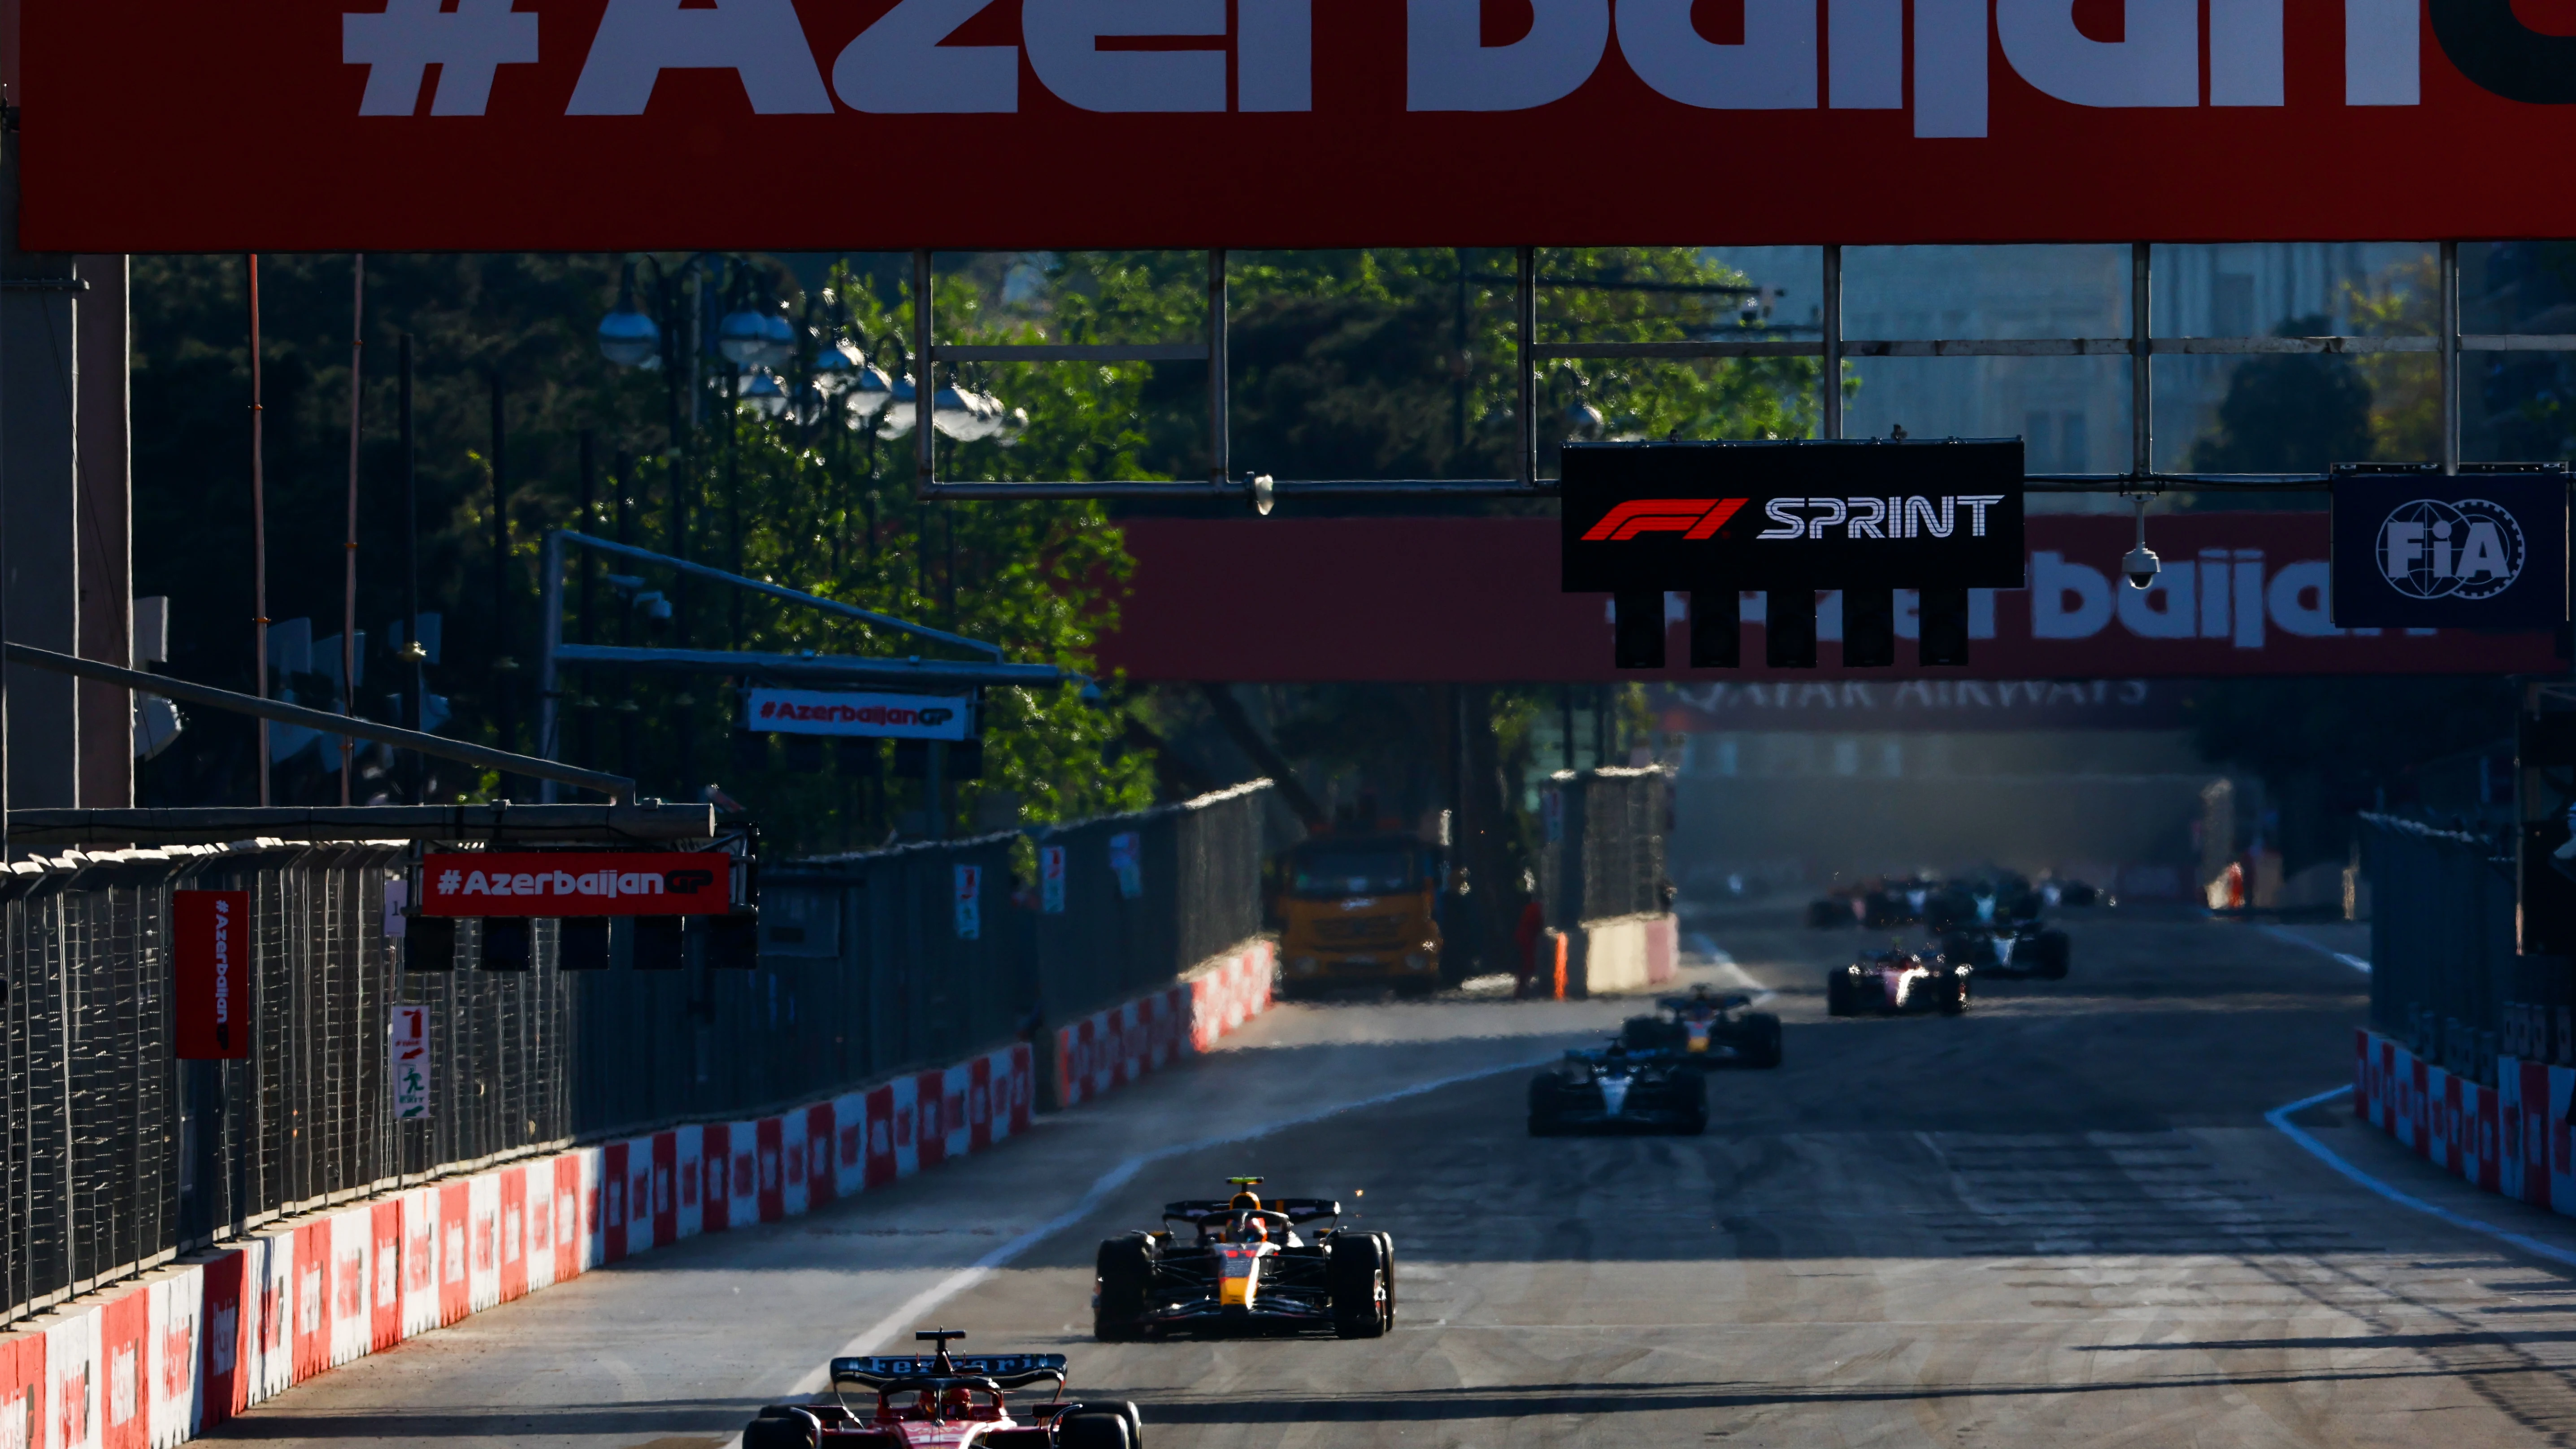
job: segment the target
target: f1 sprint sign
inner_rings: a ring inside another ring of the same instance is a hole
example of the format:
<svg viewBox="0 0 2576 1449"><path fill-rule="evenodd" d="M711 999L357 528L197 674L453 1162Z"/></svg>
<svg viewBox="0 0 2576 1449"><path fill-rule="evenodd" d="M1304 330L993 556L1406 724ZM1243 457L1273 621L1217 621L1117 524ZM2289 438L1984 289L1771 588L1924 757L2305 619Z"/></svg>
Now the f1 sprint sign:
<svg viewBox="0 0 2576 1449"><path fill-rule="evenodd" d="M2018 588L2024 583L2022 449L2020 441L1874 441L1568 445L1563 451L1564 587L1567 592Z"/></svg>
<svg viewBox="0 0 2576 1449"><path fill-rule="evenodd" d="M2576 235L2576 189L2522 184L2512 169L2576 143L2576 37L2535 32L2502 0L1740 0L926 0L23 0L23 245L56 251L1458 245L2270 239ZM870 185L744 188L729 157L876 154L897 137L999 165L897 169ZM1650 138L1637 157L1764 157L1755 187L1680 184L1653 160L1604 161L1603 136ZM1592 177L1579 205L1533 205L1530 175Z"/></svg>

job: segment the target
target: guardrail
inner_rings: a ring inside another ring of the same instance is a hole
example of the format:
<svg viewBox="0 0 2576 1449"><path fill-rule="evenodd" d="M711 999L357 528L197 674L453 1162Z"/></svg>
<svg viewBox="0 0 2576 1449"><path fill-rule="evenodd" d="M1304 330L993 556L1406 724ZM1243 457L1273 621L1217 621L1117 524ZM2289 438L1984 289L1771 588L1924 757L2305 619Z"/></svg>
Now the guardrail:
<svg viewBox="0 0 2576 1449"><path fill-rule="evenodd" d="M1259 791L1257 784L1182 805L1063 827L1023 844L1010 835L772 867L765 877L762 954L750 969L625 970L624 929L612 933L612 970L559 971L553 923L537 923L531 969L482 971L479 927L459 930L454 971L404 971L403 944L386 933L386 884L417 875L412 846L248 844L70 854L0 867L0 1325L286 1215L318 1210L428 1178L693 1121L743 1120L1027 1040L1051 1059L1051 1025L1160 988L1259 932ZM186 888L250 890L254 904L252 1048L245 1062L173 1061L170 983L171 892ZM429 1097L419 1118L395 1119L387 1030L395 1006L428 1006ZM1032 852L1060 868L1055 887L1015 874Z"/></svg>

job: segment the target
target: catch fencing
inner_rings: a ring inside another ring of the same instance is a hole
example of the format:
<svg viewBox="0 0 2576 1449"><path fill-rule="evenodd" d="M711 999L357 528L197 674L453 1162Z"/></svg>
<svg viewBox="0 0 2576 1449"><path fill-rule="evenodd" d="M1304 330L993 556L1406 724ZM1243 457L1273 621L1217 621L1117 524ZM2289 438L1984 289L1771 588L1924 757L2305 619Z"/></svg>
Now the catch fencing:
<svg viewBox="0 0 2576 1449"><path fill-rule="evenodd" d="M2563 961L2517 953L2515 863L2510 846L2486 837L2390 815L2361 815L2364 867L2371 882L2371 1023L2375 1030L2403 1044L2417 1057L2465 1078L2495 1086L2496 1063L2503 1057L2576 1065L2576 988Z"/></svg>
<svg viewBox="0 0 2576 1449"><path fill-rule="evenodd" d="M1032 844L1004 836L772 867L764 880L761 956L751 969L717 969L694 943L685 970L631 971L621 922L607 972L560 971L552 922L538 922L530 970L481 970L480 928L462 923L452 972L407 971L386 916L386 884L417 879L416 851L387 846L171 848L16 863L0 883L0 1324L277 1218L502 1160L687 1121L740 1119L1046 1034L1038 1027L1162 985L1259 931L1259 785L1183 805L1059 829L1034 844L1064 846L1060 913L1028 867ZM173 1060L170 894L181 889L246 889L254 901L252 1045L247 1061ZM416 1121L393 1118L388 1029L395 1005L429 1007L429 1110Z"/></svg>
<svg viewBox="0 0 2576 1449"><path fill-rule="evenodd" d="M1542 801L1543 848L1539 854L1542 910L1548 927L1565 931L1585 922L1667 911L1666 840L1672 817L1671 774L1665 767L1599 769L1555 774Z"/></svg>

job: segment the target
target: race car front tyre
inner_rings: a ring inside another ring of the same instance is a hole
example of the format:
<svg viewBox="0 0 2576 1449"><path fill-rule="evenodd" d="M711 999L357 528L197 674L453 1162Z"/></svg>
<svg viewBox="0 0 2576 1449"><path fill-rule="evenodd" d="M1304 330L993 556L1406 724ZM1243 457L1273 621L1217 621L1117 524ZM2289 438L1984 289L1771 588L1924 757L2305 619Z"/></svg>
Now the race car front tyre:
<svg viewBox="0 0 2576 1449"><path fill-rule="evenodd" d="M1133 1233L1102 1242L1096 1261L1095 1339L1104 1342L1130 1340L1140 1337L1155 1269L1153 1241L1144 1233Z"/></svg>
<svg viewBox="0 0 2576 1449"><path fill-rule="evenodd" d="M1827 1004L1829 1016L1844 1017L1854 1014L1850 988L1851 978L1849 972L1839 969L1829 974L1827 981Z"/></svg>
<svg viewBox="0 0 2576 1449"><path fill-rule="evenodd" d="M1327 1284L1336 1336L1346 1339L1381 1337L1386 1331L1388 1318L1387 1296L1388 1268L1385 1251L1378 1237L1370 1235L1337 1242L1327 1265Z"/></svg>
<svg viewBox="0 0 2576 1449"><path fill-rule="evenodd" d="M814 1414L801 1412L790 1413L784 1406L772 1406L747 1425L742 1436L744 1449L815 1449L820 1425Z"/></svg>
<svg viewBox="0 0 2576 1449"><path fill-rule="evenodd" d="M2037 967L2035 974L2043 979L2062 980L2068 975L2071 947L2070 939L2064 931L2048 931L2039 936L2036 943Z"/></svg>
<svg viewBox="0 0 2576 1449"><path fill-rule="evenodd" d="M1115 1412L1096 1410L1086 1406L1057 1418L1054 1438L1057 1449L1140 1449L1130 1432L1130 1420Z"/></svg>

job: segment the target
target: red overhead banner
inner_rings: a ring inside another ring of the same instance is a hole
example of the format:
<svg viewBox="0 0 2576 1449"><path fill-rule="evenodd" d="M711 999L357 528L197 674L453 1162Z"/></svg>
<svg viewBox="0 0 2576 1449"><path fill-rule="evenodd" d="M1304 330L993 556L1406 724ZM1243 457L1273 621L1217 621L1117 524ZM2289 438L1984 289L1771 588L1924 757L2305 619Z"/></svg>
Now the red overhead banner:
<svg viewBox="0 0 2576 1449"><path fill-rule="evenodd" d="M422 867L422 913L435 917L562 917L726 914L731 908L732 857L722 852L478 852L425 855Z"/></svg>
<svg viewBox="0 0 2576 1449"><path fill-rule="evenodd" d="M249 1055L252 949L250 892L228 890L179 890L172 893L176 1057L185 1060L242 1060Z"/></svg>
<svg viewBox="0 0 2576 1449"><path fill-rule="evenodd" d="M32 250L1282 247L1286 246L2554 237L2576 234L2576 192L2536 179L2531 166L2576 141L2576 38L2527 29L2513 0L1613 0L269 0L23 0L24 245Z"/></svg>
<svg viewBox="0 0 2576 1449"><path fill-rule="evenodd" d="M1915 596L1899 591L1897 668L1840 668L1840 596L1823 594L1819 609L1820 671L1763 669L1762 594L1745 595L1744 669L1689 670L1685 596L1667 594L1667 670L1616 671L1608 594L1560 594L1560 528L1555 518L1137 519L1123 525L1137 565L1116 631L1102 638L1100 663L1138 679L1249 682L1543 682L1815 680L2104 680L2274 674L2565 673L2549 634L2337 629L2330 620L2328 514L2215 512L2151 516L2148 541L2164 558L2155 587L2139 592L2121 581L2118 564L2135 540L2130 518L2039 514L2027 518L2028 588L1971 591L1969 667L1918 669Z"/></svg>

